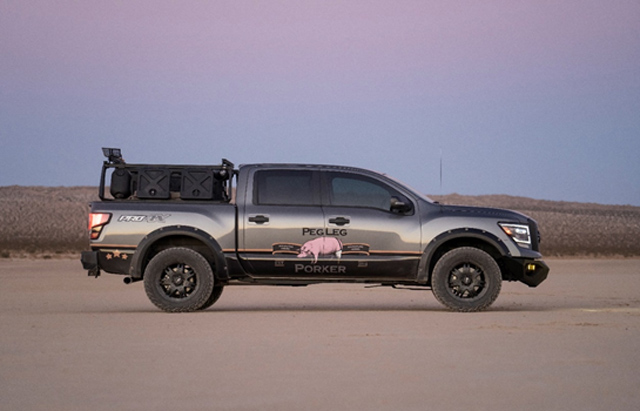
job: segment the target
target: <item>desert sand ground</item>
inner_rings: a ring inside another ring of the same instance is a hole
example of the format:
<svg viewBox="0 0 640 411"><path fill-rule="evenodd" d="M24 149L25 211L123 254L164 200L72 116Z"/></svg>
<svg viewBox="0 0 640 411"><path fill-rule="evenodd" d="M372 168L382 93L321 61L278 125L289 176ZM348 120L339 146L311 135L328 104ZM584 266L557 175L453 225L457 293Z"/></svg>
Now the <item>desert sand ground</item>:
<svg viewBox="0 0 640 411"><path fill-rule="evenodd" d="M0 260L0 410L397 410L636 410L640 408L640 260L550 260L551 272L549 279L535 290L518 283L505 283L498 301L487 312L467 314L446 312L428 291L402 291L385 288L366 289L358 285L321 285L304 288L228 287L217 304L202 313L170 314L159 311L147 300L141 283L125 286L119 276L105 275L98 279L88 278L77 260Z"/></svg>

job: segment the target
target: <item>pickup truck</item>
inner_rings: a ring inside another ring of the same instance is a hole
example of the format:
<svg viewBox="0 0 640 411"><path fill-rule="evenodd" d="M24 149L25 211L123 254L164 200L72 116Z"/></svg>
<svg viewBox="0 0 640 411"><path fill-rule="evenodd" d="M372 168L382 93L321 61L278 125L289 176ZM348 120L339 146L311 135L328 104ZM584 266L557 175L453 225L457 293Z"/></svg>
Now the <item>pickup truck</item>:
<svg viewBox="0 0 640 411"><path fill-rule="evenodd" d="M89 218L90 251L83 251L81 261L90 276L98 277L101 272L124 275L127 284L143 280L147 298L160 309L171 312L204 310L215 303L226 286L243 285L304 286L321 283L357 283L415 290L431 290L436 299L450 310L466 312L484 310L496 300L503 281L518 281L534 288L546 279L549 271L539 251L540 234L535 220L514 211L439 204L386 175L355 167L300 164L248 164L237 167L224 158L220 165L127 164L122 158L121 150L105 148L99 191L100 201L92 202Z"/></svg>

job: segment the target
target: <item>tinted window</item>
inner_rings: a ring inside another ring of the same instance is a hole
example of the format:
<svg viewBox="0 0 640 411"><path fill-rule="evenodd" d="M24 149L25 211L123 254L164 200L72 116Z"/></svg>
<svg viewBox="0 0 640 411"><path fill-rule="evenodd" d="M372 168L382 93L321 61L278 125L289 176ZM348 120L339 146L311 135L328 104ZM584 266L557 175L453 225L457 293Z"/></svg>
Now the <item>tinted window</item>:
<svg viewBox="0 0 640 411"><path fill-rule="evenodd" d="M255 198L255 203L262 205L318 205L318 201L314 201L313 185L312 180L313 173L310 171L284 170L275 170L271 171L260 171L256 173Z"/></svg>
<svg viewBox="0 0 640 411"><path fill-rule="evenodd" d="M365 177L335 174L330 180L331 196L331 205L338 206L355 206L376 208L388 211L390 210L391 197L399 195L393 190L379 182L369 179Z"/></svg>

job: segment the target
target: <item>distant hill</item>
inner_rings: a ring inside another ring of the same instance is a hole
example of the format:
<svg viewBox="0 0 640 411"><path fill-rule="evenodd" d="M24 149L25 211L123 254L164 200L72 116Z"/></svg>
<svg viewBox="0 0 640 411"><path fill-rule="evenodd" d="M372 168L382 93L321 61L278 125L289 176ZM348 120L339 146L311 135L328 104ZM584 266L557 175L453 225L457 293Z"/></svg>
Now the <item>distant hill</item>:
<svg viewBox="0 0 640 411"><path fill-rule="evenodd" d="M453 204L505 208L525 213L538 221L542 234L541 250L545 256L640 257L640 207L605 205L588 203L560 202L502 195L467 196L455 194L429 197L444 204ZM87 219L90 202L98 199L96 187L61 187L9 186L0 188L0 258L27 256L51 257L58 255L77 254L88 247L87 232Z"/></svg>

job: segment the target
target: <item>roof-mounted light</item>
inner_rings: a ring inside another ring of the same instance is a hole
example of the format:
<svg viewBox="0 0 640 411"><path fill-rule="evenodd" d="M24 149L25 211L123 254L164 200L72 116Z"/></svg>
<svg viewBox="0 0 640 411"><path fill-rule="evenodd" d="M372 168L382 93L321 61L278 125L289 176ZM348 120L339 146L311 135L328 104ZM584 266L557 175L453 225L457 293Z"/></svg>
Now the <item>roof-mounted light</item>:
<svg viewBox="0 0 640 411"><path fill-rule="evenodd" d="M117 148L102 148L103 154L107 158L109 163L114 164L124 164L125 162L123 158L122 159L121 149Z"/></svg>

